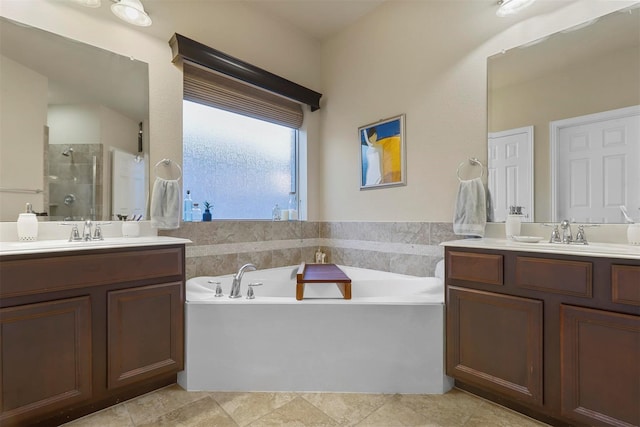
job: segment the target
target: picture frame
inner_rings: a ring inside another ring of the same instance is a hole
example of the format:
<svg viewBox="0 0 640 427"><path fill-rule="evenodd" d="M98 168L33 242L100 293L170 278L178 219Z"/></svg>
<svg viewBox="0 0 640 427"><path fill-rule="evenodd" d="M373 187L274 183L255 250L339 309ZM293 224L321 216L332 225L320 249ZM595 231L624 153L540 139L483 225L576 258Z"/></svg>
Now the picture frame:
<svg viewBox="0 0 640 427"><path fill-rule="evenodd" d="M396 116L365 125L358 128L358 137L360 144L360 190L372 189L406 185L406 154L405 131L405 114Z"/></svg>

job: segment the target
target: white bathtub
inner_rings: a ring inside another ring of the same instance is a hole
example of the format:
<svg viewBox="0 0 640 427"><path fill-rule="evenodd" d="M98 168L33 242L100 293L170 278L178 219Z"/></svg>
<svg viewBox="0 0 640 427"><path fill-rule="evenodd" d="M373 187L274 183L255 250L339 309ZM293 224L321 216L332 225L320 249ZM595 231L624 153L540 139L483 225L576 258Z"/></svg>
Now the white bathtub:
<svg viewBox="0 0 640 427"><path fill-rule="evenodd" d="M423 278L351 267L339 266L352 280L352 300L343 300L335 284L308 284L305 289L305 300L295 300L295 274L297 266L246 272L242 281L242 295L246 296L248 283L261 281L263 286L255 287L256 299L228 299L232 275L216 277L199 277L188 280L186 288L186 351L185 370L178 374L178 382L184 388L191 391L297 391L383 393L444 393L452 387L452 379L444 375L444 290L442 278L432 277ZM215 284L208 284L209 280L221 282L225 297L214 297Z"/></svg>

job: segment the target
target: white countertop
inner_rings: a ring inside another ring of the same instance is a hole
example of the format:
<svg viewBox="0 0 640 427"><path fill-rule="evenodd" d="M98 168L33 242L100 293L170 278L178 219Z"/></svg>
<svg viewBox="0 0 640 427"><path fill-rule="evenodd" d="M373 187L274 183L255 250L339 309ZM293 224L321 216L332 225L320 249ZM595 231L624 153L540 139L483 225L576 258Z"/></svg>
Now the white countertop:
<svg viewBox="0 0 640 427"><path fill-rule="evenodd" d="M605 243L590 242L588 245L581 245L553 243L549 243L545 240L537 243L525 243L496 238L472 238L445 242L441 243L442 246L451 247L505 250L569 255L578 256L603 257L640 260L640 246L635 246L627 244Z"/></svg>
<svg viewBox="0 0 640 427"><path fill-rule="evenodd" d="M142 236L140 237L105 237L105 240L99 241L86 241L70 242L66 239L62 240L45 240L30 242L0 242L0 256L15 255L46 253L55 253L73 251L87 251L99 249L104 249L127 248L191 243L189 239L161 236Z"/></svg>

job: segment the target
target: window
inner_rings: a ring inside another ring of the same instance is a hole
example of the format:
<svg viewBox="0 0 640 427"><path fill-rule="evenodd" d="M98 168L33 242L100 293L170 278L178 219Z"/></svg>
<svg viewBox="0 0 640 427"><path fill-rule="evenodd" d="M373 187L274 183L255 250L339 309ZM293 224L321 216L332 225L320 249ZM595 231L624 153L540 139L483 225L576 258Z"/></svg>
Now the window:
<svg viewBox="0 0 640 427"><path fill-rule="evenodd" d="M290 192L296 192L297 162L297 144L298 130L185 100L183 104L183 152L184 190L190 190L193 201L202 207L205 200L213 204L213 219L271 219L273 206L277 203L282 210L288 207Z"/></svg>

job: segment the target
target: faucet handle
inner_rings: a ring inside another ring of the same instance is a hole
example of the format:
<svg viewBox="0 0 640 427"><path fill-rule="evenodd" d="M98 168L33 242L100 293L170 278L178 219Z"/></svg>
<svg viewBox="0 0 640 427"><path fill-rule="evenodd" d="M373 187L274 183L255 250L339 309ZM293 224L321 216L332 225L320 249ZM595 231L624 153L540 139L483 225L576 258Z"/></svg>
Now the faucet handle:
<svg viewBox="0 0 640 427"><path fill-rule="evenodd" d="M75 223L72 227L71 234L69 240L70 241L77 241L82 240L78 227Z"/></svg>
<svg viewBox="0 0 640 427"><path fill-rule="evenodd" d="M254 292L253 287L263 285L263 283L261 282L253 282L248 285L249 287L247 293L247 299L255 299L255 295Z"/></svg>
<svg viewBox="0 0 640 427"><path fill-rule="evenodd" d="M208 283L211 284L215 284L216 286L215 293L215 297L220 297L224 296L223 293L220 281L208 280Z"/></svg>
<svg viewBox="0 0 640 427"><path fill-rule="evenodd" d="M558 225L555 225L551 233L549 243L560 243L562 240L560 236Z"/></svg>
<svg viewBox="0 0 640 427"><path fill-rule="evenodd" d="M71 226L72 228L69 239L68 240L69 242L78 241L82 240L82 239L79 232L78 225L75 223L71 223L63 222L59 225L66 226Z"/></svg>
<svg viewBox="0 0 640 427"><path fill-rule="evenodd" d="M101 229L100 224L96 224L93 235L92 239L95 240L104 240Z"/></svg>
<svg viewBox="0 0 640 427"><path fill-rule="evenodd" d="M584 229L585 225L579 225L578 228L574 242L578 244L582 244L586 245L588 244L585 233Z"/></svg>

